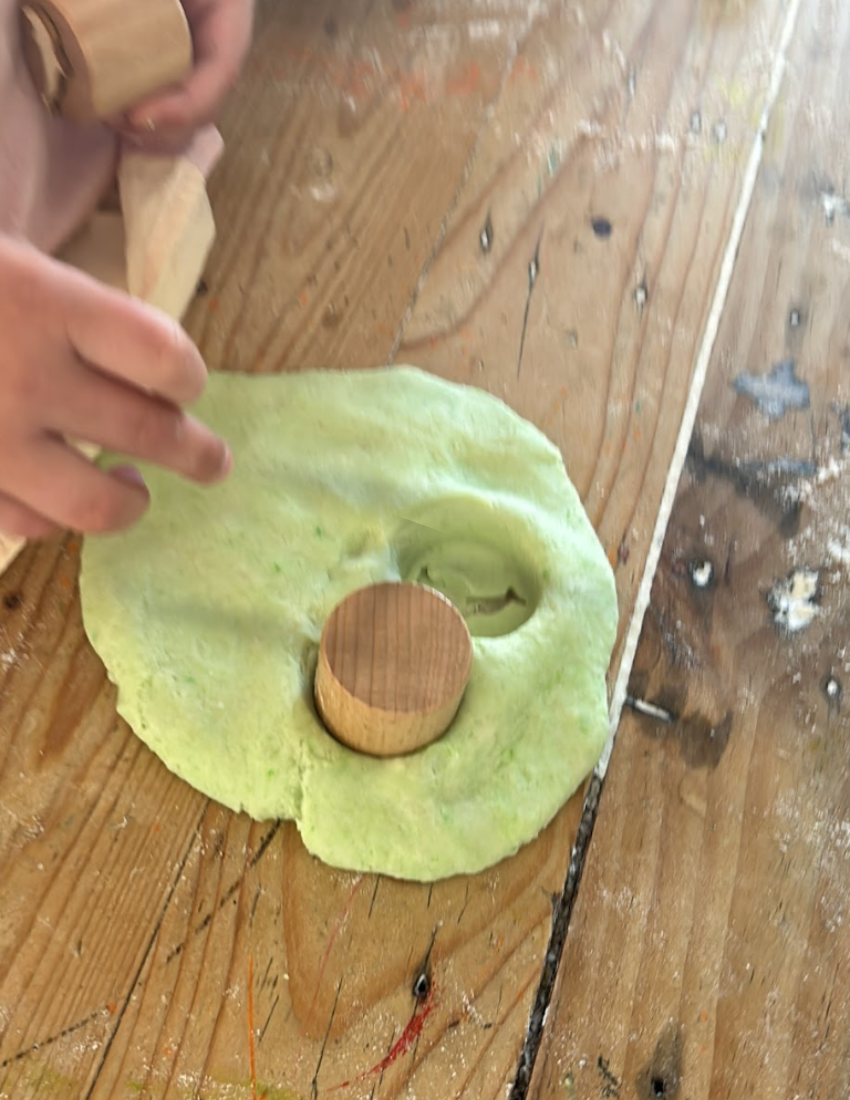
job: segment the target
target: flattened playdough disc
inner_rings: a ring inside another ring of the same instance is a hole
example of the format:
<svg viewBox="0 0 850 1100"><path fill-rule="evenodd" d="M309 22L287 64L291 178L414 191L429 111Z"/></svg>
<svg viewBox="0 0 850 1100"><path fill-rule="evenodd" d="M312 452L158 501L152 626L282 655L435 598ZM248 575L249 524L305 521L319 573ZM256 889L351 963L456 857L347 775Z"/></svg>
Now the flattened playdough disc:
<svg viewBox="0 0 850 1100"><path fill-rule="evenodd" d="M607 732L606 675L618 614L612 572L555 447L535 428L482 390L453 385L411 368L270 376L213 375L196 413L230 442L235 466L227 482L201 489L165 472L144 468L153 501L147 517L126 535L85 540L81 581L85 627L118 690L118 709L139 737L178 775L216 800L259 819L294 818L309 850L332 865L424 881L483 869L515 851L539 832L594 767ZM454 724L440 740L412 755L381 760L357 754L333 740L315 715L312 684L322 625L346 594L373 581L417 580L442 590L463 611L475 640L472 678Z"/></svg>

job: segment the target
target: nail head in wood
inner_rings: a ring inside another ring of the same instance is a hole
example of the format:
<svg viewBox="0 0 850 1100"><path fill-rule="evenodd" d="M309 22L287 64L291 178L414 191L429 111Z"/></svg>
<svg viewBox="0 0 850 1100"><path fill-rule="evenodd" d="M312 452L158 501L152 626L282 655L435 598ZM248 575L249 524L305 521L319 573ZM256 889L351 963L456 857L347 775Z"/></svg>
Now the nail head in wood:
<svg viewBox="0 0 850 1100"><path fill-rule="evenodd" d="M470 676L472 661L472 640L462 615L448 599L428 587L407 583L383 583L357 590L335 607L322 632L315 684L315 699L320 716L331 734L350 748L375 756L405 755L436 740L448 729L458 710Z"/></svg>

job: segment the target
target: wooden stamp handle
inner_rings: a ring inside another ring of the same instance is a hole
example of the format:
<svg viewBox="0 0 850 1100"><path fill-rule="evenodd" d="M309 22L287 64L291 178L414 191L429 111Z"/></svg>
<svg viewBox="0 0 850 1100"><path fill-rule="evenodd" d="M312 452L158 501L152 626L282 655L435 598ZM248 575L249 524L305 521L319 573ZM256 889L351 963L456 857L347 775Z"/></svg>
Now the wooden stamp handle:
<svg viewBox="0 0 850 1100"><path fill-rule="evenodd" d="M329 731L340 741L358 751L379 757L410 753L436 740L446 731L456 715L471 672L472 644L468 628L458 610L441 594L423 586L403 583L386 583L360 589L339 604L331 614L322 633L315 685L315 700L320 715Z"/></svg>
<svg viewBox="0 0 850 1100"><path fill-rule="evenodd" d="M137 101L185 78L192 66L192 37L180 0L32 0L22 8L22 30L24 54L35 85L50 110L80 123L113 118Z"/></svg>

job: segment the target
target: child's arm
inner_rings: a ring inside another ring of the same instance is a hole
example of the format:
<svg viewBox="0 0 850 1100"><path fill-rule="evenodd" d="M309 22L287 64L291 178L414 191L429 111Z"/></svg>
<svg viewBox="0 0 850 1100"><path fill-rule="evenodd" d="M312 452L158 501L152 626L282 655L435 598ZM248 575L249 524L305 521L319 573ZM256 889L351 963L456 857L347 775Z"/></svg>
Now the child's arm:
<svg viewBox="0 0 850 1100"><path fill-rule="evenodd" d="M201 483L212 483L226 475L231 461L225 443L179 407L195 399L205 386L206 370L200 354L180 326L165 315L46 256L28 244L0 235L0 392L0 531L32 538L44 537L60 527L97 533L125 528L141 517L149 502L146 488L132 467L104 472L76 452L64 437L88 442L166 467Z"/></svg>

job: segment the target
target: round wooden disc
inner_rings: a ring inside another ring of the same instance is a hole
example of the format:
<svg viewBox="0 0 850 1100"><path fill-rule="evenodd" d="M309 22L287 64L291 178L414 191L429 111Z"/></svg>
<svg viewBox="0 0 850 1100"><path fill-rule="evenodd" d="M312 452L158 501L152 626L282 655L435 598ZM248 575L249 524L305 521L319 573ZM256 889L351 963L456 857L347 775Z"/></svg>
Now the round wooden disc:
<svg viewBox="0 0 850 1100"><path fill-rule="evenodd" d="M471 672L472 641L464 619L448 599L430 588L408 583L383 583L358 590L341 602L328 619L322 634L315 685L316 706L326 726L337 739L360 752L380 756L401 755L415 750L439 738L451 723L460 704Z"/></svg>

